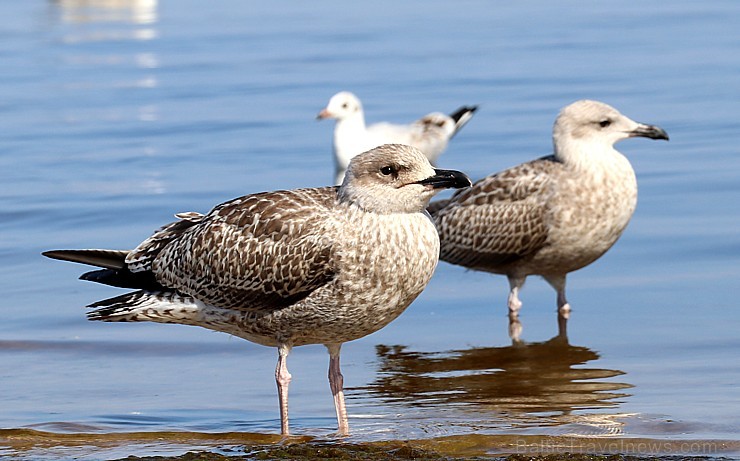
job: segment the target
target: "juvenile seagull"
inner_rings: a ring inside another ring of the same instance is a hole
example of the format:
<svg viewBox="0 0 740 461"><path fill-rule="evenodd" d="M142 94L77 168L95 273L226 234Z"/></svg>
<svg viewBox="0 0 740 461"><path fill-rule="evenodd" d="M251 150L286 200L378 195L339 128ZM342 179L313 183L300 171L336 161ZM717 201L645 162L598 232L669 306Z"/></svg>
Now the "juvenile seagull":
<svg viewBox="0 0 740 461"><path fill-rule="evenodd" d="M470 186L470 180L458 171L434 169L418 149L400 145L384 145L355 157L341 186L260 193L244 196L218 205L206 215L191 212L177 215L180 220L164 226L133 250L60 250L44 252L45 257L94 265L103 268L81 275L81 279L138 290L92 304L88 319L106 321L147 321L193 325L231 334L263 345L278 347L279 356L275 374L279 396L282 433L288 435L288 386L291 378L285 361L292 347L309 344L324 344L330 353L329 379L337 414L339 433L349 432L340 364L340 344L377 332L401 314L426 286L438 262L439 240L434 224L425 210L431 197L443 188Z"/></svg>
<svg viewBox="0 0 740 461"><path fill-rule="evenodd" d="M340 183L350 161L356 155L379 145L390 143L396 143L410 145L419 149L426 155L430 162L434 163L446 148L449 141L472 117L478 106L463 106L449 116L440 112L433 112L408 125L403 125L381 122L366 126L361 102L352 92L342 91L333 96L326 107L318 113L317 119L335 118L336 122L334 133L333 148L337 173L337 182Z"/></svg>
<svg viewBox="0 0 740 461"><path fill-rule="evenodd" d="M562 109L555 122L553 130L554 154L510 168L477 181L470 189L456 192L450 199L433 202L429 208L440 231L442 260L477 270L506 275L510 286L508 305L511 319L517 317L521 304L519 293L528 275L541 275L557 292L557 306L560 314L567 319L570 308L565 295L566 275L595 261L615 243L629 222L637 202L637 186L635 174L627 158L612 147L616 142L633 136L668 140L668 134L661 128L635 122L604 103L582 99Z"/></svg>

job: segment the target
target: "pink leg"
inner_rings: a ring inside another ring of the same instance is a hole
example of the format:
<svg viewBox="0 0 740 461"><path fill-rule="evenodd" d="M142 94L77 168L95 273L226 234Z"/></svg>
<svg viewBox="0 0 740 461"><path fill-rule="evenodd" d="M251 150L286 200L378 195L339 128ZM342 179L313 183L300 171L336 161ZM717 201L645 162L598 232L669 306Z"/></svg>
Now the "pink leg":
<svg viewBox="0 0 740 461"><path fill-rule="evenodd" d="M349 435L349 427L343 391L343 377L340 368L340 352L341 344L330 344L326 346L329 352L330 359L328 376L331 390L333 395L338 424L338 433L341 435Z"/></svg>
<svg viewBox="0 0 740 461"><path fill-rule="evenodd" d="M522 277L509 275L507 277L509 282L510 288L508 299L508 304L509 312L510 316L518 316L522 303L519 299L518 295L520 291L524 284L526 277Z"/></svg>
<svg viewBox="0 0 740 461"><path fill-rule="evenodd" d="M566 275L560 276L549 276L545 277L548 283L556 290L557 294L558 322L558 337L562 339L567 339L567 323L571 312L571 308L566 298L565 292L566 280Z"/></svg>
<svg viewBox="0 0 740 461"><path fill-rule="evenodd" d="M281 427L281 435L289 435L288 402L288 392L289 384L291 380L291 376L287 368L287 357L292 347L282 344L278 347L279 356L275 374L278 391L280 409Z"/></svg>
<svg viewBox="0 0 740 461"><path fill-rule="evenodd" d="M566 275L553 275L543 277L557 292L557 305L559 316L567 320L570 316L571 308L567 301L565 293L566 279Z"/></svg>

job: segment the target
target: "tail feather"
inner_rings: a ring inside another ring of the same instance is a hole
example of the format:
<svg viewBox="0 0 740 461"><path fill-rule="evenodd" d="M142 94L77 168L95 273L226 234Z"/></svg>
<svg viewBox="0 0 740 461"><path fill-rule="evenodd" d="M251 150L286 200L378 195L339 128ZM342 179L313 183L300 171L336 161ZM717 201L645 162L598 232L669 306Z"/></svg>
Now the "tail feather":
<svg viewBox="0 0 740 461"><path fill-rule="evenodd" d="M455 122L455 130L452 136L453 136L471 119L478 108L476 104L475 106L463 106L458 109L454 112L449 115Z"/></svg>
<svg viewBox="0 0 740 461"><path fill-rule="evenodd" d="M125 268L126 264L124 259L129 255L129 250L83 249L85 250L54 250L42 252L42 255L54 259L85 264L107 269L118 270Z"/></svg>
<svg viewBox="0 0 740 461"><path fill-rule="evenodd" d="M188 297L181 296L173 292L153 292L142 290L99 301L86 307L95 308L87 314L88 320L94 321L121 322L151 321L165 323L193 324L193 316L199 309L196 301Z"/></svg>
<svg viewBox="0 0 740 461"><path fill-rule="evenodd" d="M95 308L87 314L88 319L94 321L117 322L137 322L148 321L153 322L197 326L234 335L240 337L249 338L242 329L241 323L238 318L239 314L230 309L224 309L207 305L188 296L184 296L174 292L140 290L94 303L87 307Z"/></svg>

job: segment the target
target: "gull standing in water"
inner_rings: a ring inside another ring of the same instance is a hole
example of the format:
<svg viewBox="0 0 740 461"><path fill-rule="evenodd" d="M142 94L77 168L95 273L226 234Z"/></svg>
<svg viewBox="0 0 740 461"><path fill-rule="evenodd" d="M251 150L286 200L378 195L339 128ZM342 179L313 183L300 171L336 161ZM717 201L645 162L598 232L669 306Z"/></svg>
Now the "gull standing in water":
<svg viewBox="0 0 740 461"><path fill-rule="evenodd" d="M569 318L570 306L565 295L566 275L595 261L615 243L629 223L637 202L637 181L630 161L613 147L616 142L633 137L669 140L667 133L659 127L637 123L606 104L590 100L580 100L562 109L555 122L553 130L554 153L486 177L476 182L472 188L456 192L450 199L433 202L429 208L440 231L442 260L473 269L507 276L510 287L508 301L513 337L518 337L518 314L521 304L519 293L528 275L540 275L556 290L558 311L563 319Z"/></svg>
<svg viewBox="0 0 740 461"><path fill-rule="evenodd" d="M102 268L82 275L81 279L138 290L90 305L89 320L132 322L145 321L193 325L231 334L263 345L277 347L279 353L275 376L278 387L282 433L288 435L288 386L291 379L285 360L293 346L324 343L330 355L329 380L337 415L339 434L349 433L340 368L340 345L378 331L400 315L426 287L439 259L439 234L425 209L433 195L442 189L468 187L471 181L458 171L434 169L420 150L404 145L383 145L353 158L342 186L269 192L244 196L218 205L206 215L192 212L177 215L179 220L164 226L133 250L56 250L43 253L50 258L88 264Z"/></svg>
<svg viewBox="0 0 740 461"><path fill-rule="evenodd" d="M478 106L463 106L449 115L439 112L433 112L409 124L393 124L384 121L366 126L362 105L358 97L351 92L343 91L333 95L326 107L316 117L322 119L332 118L336 119L333 141L336 171L336 182L340 184L351 159L358 154L379 145L393 143L410 145L422 151L433 165L447 147L449 141L473 116Z"/></svg>

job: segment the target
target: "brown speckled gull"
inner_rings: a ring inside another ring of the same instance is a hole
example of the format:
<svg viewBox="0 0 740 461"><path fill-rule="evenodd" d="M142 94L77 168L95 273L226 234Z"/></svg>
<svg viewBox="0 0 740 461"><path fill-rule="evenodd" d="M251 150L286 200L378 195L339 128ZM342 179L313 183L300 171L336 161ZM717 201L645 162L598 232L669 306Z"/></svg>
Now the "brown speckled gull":
<svg viewBox="0 0 740 461"><path fill-rule="evenodd" d="M612 146L617 142L635 136L669 140L666 132L658 127L634 122L606 104L589 100L580 100L562 109L555 122L553 130L554 154L510 168L477 181L472 188L456 192L450 199L433 202L429 208L441 234L441 260L477 270L506 275L510 285L508 304L511 317L516 317L521 306L519 293L528 275L542 275L557 292L557 304L560 314L567 318L570 308L565 295L566 275L595 261L615 243L629 222L637 202L637 185L634 171L628 160Z"/></svg>
<svg viewBox="0 0 740 461"><path fill-rule="evenodd" d="M280 402L282 434L289 434L287 355L293 346L324 343L330 354L329 379L337 413L339 433L349 433L339 362L341 344L378 331L400 315L425 288L436 266L439 253L439 236L425 208L432 196L442 188L470 186L470 181L464 174L449 170L435 170L419 150L404 145L383 145L354 158L342 186L249 194L217 206L206 215L193 212L176 215L181 219L163 227L132 251L104 250L56 250L43 253L48 257L94 265L103 268L83 275L82 279L139 290L92 304L90 320L115 321L147 321L193 325L227 333L280 350L276 374Z"/></svg>

